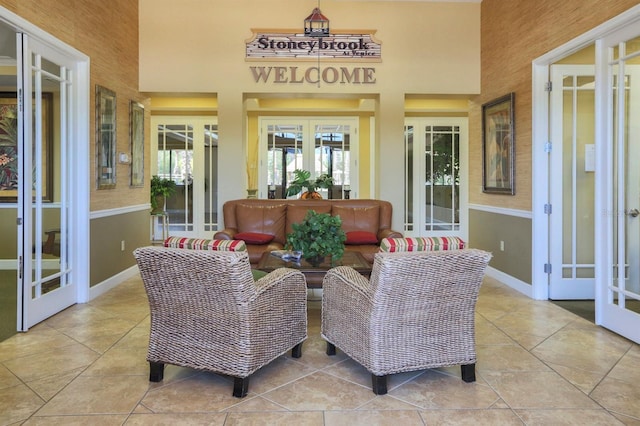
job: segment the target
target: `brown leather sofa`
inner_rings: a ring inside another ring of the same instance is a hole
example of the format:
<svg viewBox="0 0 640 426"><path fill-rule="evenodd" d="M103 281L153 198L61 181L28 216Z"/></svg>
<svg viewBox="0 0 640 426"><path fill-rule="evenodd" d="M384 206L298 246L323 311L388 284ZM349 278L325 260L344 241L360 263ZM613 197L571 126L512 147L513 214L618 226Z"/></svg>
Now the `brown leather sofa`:
<svg viewBox="0 0 640 426"><path fill-rule="evenodd" d="M402 234L391 229L392 217L392 205L387 201L368 199L335 200L265 199L239 199L227 201L223 206L224 229L214 234L214 239L241 239L245 241L252 266L257 264L265 251L282 250L286 241L286 235L292 231L291 224L301 222L308 210L312 209L319 213L329 213L341 216L343 229L347 234L347 242L344 250L359 250L369 262L373 262L373 256L379 249L379 243L384 238L401 238Z"/></svg>

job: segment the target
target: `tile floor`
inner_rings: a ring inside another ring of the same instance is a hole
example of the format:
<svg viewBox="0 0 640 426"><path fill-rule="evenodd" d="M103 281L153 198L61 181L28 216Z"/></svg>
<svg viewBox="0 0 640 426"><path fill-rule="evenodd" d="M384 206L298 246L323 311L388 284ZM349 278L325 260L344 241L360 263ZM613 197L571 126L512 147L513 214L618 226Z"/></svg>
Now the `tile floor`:
<svg viewBox="0 0 640 426"><path fill-rule="evenodd" d="M477 306L477 382L468 384L459 379L459 366L390 376L388 395L376 396L370 391L370 374L339 352L334 358L325 355L325 345L320 336L320 302L309 302L309 336L299 360L285 355L252 376L248 397L240 400L231 396L232 382L225 377L168 365L162 383L150 383L145 359L149 320L146 298L140 279L135 277L89 303L74 306L31 329L0 343L0 424L185 425L204 424L401 425L467 424L472 425L568 425L640 425L640 347L551 303L532 300L487 277Z"/></svg>

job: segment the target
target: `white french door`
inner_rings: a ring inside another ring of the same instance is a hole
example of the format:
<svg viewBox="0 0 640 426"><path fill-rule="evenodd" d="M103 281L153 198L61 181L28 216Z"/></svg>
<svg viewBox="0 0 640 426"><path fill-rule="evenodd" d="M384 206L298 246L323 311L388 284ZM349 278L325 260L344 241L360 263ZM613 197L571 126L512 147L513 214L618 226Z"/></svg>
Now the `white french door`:
<svg viewBox="0 0 640 426"><path fill-rule="evenodd" d="M549 298L554 300L573 299L595 299L595 291L595 187L595 67L591 65L552 65L551 70L551 106L550 121L552 148L550 152L549 200L549 262L550 267Z"/></svg>
<svg viewBox="0 0 640 426"><path fill-rule="evenodd" d="M598 102L596 111L605 119L597 121L596 133L602 142L596 148L598 177L596 184L596 234L602 239L596 247L596 259L598 267L596 273L597 296L596 301L596 322L640 344L640 169L637 162L640 157L640 124L637 118L640 114L640 31L636 25L630 25L599 40L596 45L597 67L601 83L597 88Z"/></svg>
<svg viewBox="0 0 640 426"><path fill-rule="evenodd" d="M333 179L333 187L329 189L318 189L322 196L331 199L358 198L358 122L357 118L259 118L260 131L258 184L257 182L258 198L286 198L286 189L294 177L294 170L301 169L310 171L312 178L324 174L329 174Z"/></svg>
<svg viewBox="0 0 640 426"><path fill-rule="evenodd" d="M466 241L468 233L467 186L467 178L464 173L467 169L468 145L468 120L464 118L406 118L405 123L405 163L404 167L405 177L404 233L408 236L457 236Z"/></svg>
<svg viewBox="0 0 640 426"><path fill-rule="evenodd" d="M217 117L203 116L182 116L178 117L162 116L151 116L151 141L152 151L151 174L173 180L176 184L176 193L166 200L165 210L168 217L170 235L199 238L210 238L218 228L218 134ZM155 229L154 235L162 235L162 229ZM153 226L160 227L157 221Z"/></svg>

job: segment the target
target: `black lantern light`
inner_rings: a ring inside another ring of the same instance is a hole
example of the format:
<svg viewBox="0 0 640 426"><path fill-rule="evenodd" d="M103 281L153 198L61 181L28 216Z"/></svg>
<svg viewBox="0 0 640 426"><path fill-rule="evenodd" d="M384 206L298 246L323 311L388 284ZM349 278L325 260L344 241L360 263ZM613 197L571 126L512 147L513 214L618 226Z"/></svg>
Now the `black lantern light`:
<svg viewBox="0 0 640 426"><path fill-rule="evenodd" d="M304 21L304 33L306 36L317 37L324 37L329 35L329 20L323 15L317 6L308 17Z"/></svg>

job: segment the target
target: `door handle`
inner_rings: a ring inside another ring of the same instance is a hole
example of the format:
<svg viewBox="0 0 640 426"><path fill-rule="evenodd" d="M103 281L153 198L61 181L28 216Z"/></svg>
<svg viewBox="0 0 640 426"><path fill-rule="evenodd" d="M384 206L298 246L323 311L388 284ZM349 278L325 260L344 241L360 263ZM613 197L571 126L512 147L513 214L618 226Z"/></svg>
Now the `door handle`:
<svg viewBox="0 0 640 426"><path fill-rule="evenodd" d="M626 214L629 216L634 217L636 217L640 215L640 211L636 208L632 209L627 210Z"/></svg>

